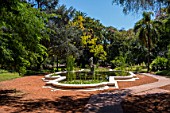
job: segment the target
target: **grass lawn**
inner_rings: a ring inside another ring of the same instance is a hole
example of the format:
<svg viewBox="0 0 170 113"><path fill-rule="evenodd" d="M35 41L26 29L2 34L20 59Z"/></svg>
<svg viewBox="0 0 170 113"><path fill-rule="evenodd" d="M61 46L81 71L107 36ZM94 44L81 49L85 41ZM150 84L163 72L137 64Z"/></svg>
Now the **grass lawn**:
<svg viewBox="0 0 170 113"><path fill-rule="evenodd" d="M20 76L19 75L19 74L15 72L12 72L12 73L5 70L1 70L0 68L0 83L1 81L10 80L16 78L22 77Z"/></svg>

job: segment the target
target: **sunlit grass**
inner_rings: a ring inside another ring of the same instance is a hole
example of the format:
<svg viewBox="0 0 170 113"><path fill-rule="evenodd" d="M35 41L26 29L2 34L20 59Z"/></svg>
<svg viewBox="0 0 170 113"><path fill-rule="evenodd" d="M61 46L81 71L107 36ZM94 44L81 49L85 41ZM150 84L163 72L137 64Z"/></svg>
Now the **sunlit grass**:
<svg viewBox="0 0 170 113"><path fill-rule="evenodd" d="M19 74L15 72L9 72L5 70L0 70L0 82L3 81L9 80L21 77L20 75L19 77Z"/></svg>

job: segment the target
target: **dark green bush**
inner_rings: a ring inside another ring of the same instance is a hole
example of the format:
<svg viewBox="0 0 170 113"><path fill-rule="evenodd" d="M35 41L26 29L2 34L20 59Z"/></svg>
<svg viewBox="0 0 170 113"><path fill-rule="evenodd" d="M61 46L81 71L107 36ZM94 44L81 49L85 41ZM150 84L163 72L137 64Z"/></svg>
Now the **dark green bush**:
<svg viewBox="0 0 170 113"><path fill-rule="evenodd" d="M170 71L168 70L164 70L156 72L156 76L157 75L170 76Z"/></svg>

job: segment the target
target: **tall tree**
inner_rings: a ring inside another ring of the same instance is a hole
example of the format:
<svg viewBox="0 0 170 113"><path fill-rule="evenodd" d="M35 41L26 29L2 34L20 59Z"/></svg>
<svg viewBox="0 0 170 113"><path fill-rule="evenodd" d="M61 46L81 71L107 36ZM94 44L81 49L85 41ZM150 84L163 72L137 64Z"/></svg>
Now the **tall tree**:
<svg viewBox="0 0 170 113"><path fill-rule="evenodd" d="M74 26L81 30L83 32L81 38L81 46L83 50L83 55L82 55L80 60L82 64L82 67L85 67L85 63L87 63L90 57L94 57L94 61L96 62L100 59L101 60L105 60L106 58L106 52L104 51L103 42L103 36L102 31L104 27L100 22L99 20L96 20L90 17L87 17L86 14L79 11L77 12L76 12L75 16L72 22L71 21L72 26Z"/></svg>
<svg viewBox="0 0 170 113"><path fill-rule="evenodd" d="M135 32L138 33L139 40L143 43L146 48L147 46L148 52L148 63L147 68L149 72L150 59L151 49L154 44L156 41L157 38L158 40L159 32L158 23L160 26L160 22L156 21L152 21L151 18L151 14L153 13L149 12L144 12L143 14L143 18L136 23L134 29Z"/></svg>
<svg viewBox="0 0 170 113"><path fill-rule="evenodd" d="M81 52L79 48L80 48L80 41L81 31L74 26L71 25L71 21L73 18L75 14L75 9L72 7L68 8L67 9L65 5L60 5L62 6L57 5L54 9L47 10L47 13L54 14L55 16L49 18L49 22L47 23L47 27L51 29L51 32L49 33L50 37L50 41L46 46L48 49L49 57L56 57L57 61L57 71L58 69L58 60L61 59L66 59L67 56L72 55L75 57L78 57Z"/></svg>
<svg viewBox="0 0 170 113"><path fill-rule="evenodd" d="M38 10L32 7L26 3L22 2L19 0L11 0L9 1L5 0L1 0L0 3L0 57L0 64L9 69L13 69L18 72L23 74L26 69L26 67L29 67L33 62L36 63L38 62L38 59L43 59L43 56L47 56L46 49L40 42L43 38L47 37L48 39L48 35L46 35L46 30L45 25L46 15Z"/></svg>

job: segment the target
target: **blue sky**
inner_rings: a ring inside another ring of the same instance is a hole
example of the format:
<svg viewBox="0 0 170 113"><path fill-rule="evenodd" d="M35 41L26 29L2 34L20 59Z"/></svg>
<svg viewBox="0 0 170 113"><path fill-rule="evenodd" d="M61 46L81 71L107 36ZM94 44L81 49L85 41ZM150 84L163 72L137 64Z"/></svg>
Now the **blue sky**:
<svg viewBox="0 0 170 113"><path fill-rule="evenodd" d="M77 10L86 13L88 17L89 16L98 20L100 20L101 23L106 26L112 26L118 29L120 29L125 28L126 30L130 28L133 28L135 23L139 20L140 20L141 16L137 15L131 15L133 14L125 15L123 14L122 9L121 7L112 4L112 0L60 0L59 4L65 4L68 8L72 6Z"/></svg>

